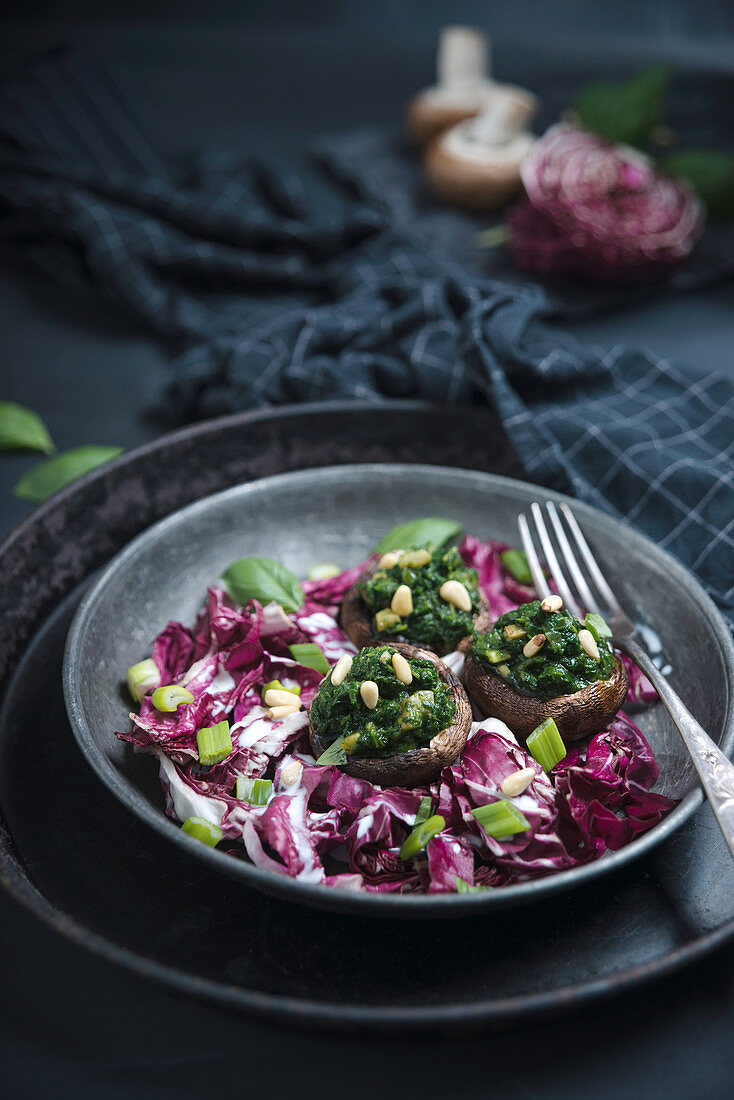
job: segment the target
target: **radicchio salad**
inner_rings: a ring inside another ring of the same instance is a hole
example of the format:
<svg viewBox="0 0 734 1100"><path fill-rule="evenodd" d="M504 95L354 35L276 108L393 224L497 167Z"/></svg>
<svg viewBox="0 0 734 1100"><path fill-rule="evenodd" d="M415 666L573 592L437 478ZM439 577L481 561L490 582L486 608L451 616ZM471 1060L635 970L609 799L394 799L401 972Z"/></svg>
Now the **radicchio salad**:
<svg viewBox="0 0 734 1100"><path fill-rule="evenodd" d="M467 892L502 887L587 863L626 845L660 821L676 802L652 791L659 771L645 737L614 697L613 711L592 731L564 733L563 708L520 735L513 727L513 711L494 709L494 687L527 706L600 687L615 673L625 681L627 703L644 706L657 698L651 684L626 657L613 653L598 615L577 623L555 595L538 602L523 554L503 544L466 535L458 545L446 545L460 532L450 521L423 520L394 529L369 559L352 568L315 566L303 583L279 563L265 558L240 559L213 585L193 628L172 620L155 640L151 656L128 670L128 688L139 705L131 729L116 736L157 757L168 814L195 838L272 872L307 882L356 891L408 893ZM381 783L396 760L403 785ZM468 666L481 671L482 691L471 690Z"/></svg>

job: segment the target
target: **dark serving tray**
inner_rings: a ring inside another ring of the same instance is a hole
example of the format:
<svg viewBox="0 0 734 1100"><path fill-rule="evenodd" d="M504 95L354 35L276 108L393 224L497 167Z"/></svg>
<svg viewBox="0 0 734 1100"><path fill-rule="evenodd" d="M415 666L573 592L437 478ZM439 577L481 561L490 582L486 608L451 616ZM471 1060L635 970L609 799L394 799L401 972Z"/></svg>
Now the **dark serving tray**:
<svg viewBox="0 0 734 1100"><path fill-rule="evenodd" d="M142 528L193 499L263 474L341 462L412 461L462 466L519 476L524 472L494 416L485 410L463 411L460 421L428 406L396 402L387 406L334 405L241 415L196 426L152 444L87 477L32 513L0 547L0 682L5 688L0 720L0 879L9 891L48 923L83 946L179 990L265 1016L327 1027L411 1028L506 1022L626 989L697 959L734 935L734 867L706 805L655 853L602 880L522 909L451 921L380 921L313 911L259 894L189 858L124 809L87 768L68 727L61 691L62 652L69 621L92 574Z"/></svg>

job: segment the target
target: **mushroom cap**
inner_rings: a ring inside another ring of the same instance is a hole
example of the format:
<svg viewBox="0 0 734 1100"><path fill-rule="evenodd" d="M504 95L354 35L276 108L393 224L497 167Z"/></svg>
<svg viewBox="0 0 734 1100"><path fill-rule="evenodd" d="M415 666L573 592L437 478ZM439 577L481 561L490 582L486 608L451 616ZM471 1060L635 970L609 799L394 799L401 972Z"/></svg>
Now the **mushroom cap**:
<svg viewBox="0 0 734 1100"><path fill-rule="evenodd" d="M545 700L521 693L499 676L487 670L469 653L465 662L464 674L467 690L471 699L482 712L504 721L517 736L525 739L544 719L553 718L564 741L576 740L603 728L622 706L629 687L628 675L619 657L615 654L615 669L608 679L596 682L573 694L561 695Z"/></svg>
<svg viewBox="0 0 734 1100"><path fill-rule="evenodd" d="M482 105L482 98L478 95L475 102L458 103L442 102L423 92L415 96L408 104L406 110L406 128L409 136L415 144L422 146L436 138L445 130L461 122L474 117L479 113Z"/></svg>
<svg viewBox="0 0 734 1100"><path fill-rule="evenodd" d="M430 782L444 767L453 763L466 745L472 722L472 711L469 699L461 683L451 669L431 651L405 644L388 643L408 658L420 657L429 659L436 666L441 680L450 688L456 707L454 719L451 725L434 736L427 746L384 758L349 757L346 763L338 766L348 775L385 787L416 787ZM309 720L309 739L316 758L329 746L322 745Z"/></svg>
<svg viewBox="0 0 734 1100"><path fill-rule="evenodd" d="M440 137L429 144L424 157L424 170L429 184L439 196L454 204L470 210L484 211L500 208L509 202L519 192L521 185L520 169L522 161L495 162L490 159L486 161L466 159L453 154Z"/></svg>
<svg viewBox="0 0 734 1100"><path fill-rule="evenodd" d="M340 617L342 628L353 643L359 648L381 644L394 644L393 637L396 641L410 646L400 635L378 638L373 634L372 617L370 610L364 602L355 583L346 593L341 604ZM492 619L487 598L480 586L479 590L480 610L474 620L475 629L481 632L491 630ZM360 581L376 572L379 564L376 562L367 567L361 576ZM465 653L470 643L471 634L458 643L457 648ZM447 652L444 646L438 646L432 651L441 656Z"/></svg>

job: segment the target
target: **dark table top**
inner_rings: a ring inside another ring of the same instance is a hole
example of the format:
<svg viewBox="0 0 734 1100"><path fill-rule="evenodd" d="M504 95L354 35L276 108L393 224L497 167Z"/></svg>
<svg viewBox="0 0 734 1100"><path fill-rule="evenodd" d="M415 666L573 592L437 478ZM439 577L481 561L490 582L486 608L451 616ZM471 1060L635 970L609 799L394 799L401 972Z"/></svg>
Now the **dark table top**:
<svg viewBox="0 0 734 1100"><path fill-rule="evenodd" d="M3 1096L194 1096L253 1088L311 1097L324 1089L346 1091L356 1100L378 1089L389 1096L446 1095L469 1098L491 1090L521 1097L616 1097L632 1091L650 1097L731 1096L734 949L726 949L704 963L662 983L576 1016L533 1023L497 1035L369 1041L302 1034L245 1020L168 993L77 949L46 929L7 896L0 893L0 928L5 949L0 955L0 1061ZM128 65L147 87L156 106L151 121L160 147L179 155L208 144L238 146L244 150L285 152L316 134L362 123L392 122L407 96L431 77L430 35L403 36L356 28L276 31L213 22L198 24L63 27L64 37ZM167 378L167 354L126 319L79 301L0 254L0 326L4 334L2 397L33 406L44 416L60 449L90 442L134 446L158 435L161 428L145 414ZM574 332L597 343L637 342L699 369L718 368L734 374L731 287L672 301L659 299L632 310L576 324ZM558 34L539 47L509 41L500 48L496 66L501 77L521 82L528 63L540 82L559 66L568 77L569 57L581 72L599 67L582 42L573 50ZM0 463L0 532L28 511L10 492L29 459L5 456ZM9 47L13 52L60 39L58 24L15 30ZM734 70L733 51L720 41L708 51L694 50L696 67ZM613 66L632 44L619 39L602 62Z"/></svg>

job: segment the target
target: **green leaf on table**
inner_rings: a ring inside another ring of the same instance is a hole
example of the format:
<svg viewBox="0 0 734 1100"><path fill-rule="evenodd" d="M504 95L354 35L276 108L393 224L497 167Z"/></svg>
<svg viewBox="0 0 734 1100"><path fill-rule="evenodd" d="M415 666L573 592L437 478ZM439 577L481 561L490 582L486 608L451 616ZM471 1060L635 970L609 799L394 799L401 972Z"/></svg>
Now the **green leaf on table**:
<svg viewBox="0 0 734 1100"><path fill-rule="evenodd" d="M296 643L289 646L292 657L300 664L326 675L331 667L321 648L315 642L307 642L305 643Z"/></svg>
<svg viewBox="0 0 734 1100"><path fill-rule="evenodd" d="M723 219L734 217L734 155L721 150L693 149L685 149L668 154L660 160L660 166L668 173L689 183L706 204L710 216Z"/></svg>
<svg viewBox="0 0 734 1100"><path fill-rule="evenodd" d="M589 86L579 94L573 106L582 126L611 142L642 146L647 143L652 129L661 119L670 71L666 65L654 65L639 71L622 84L599 83Z"/></svg>
<svg viewBox="0 0 734 1100"><path fill-rule="evenodd" d="M0 402L0 451L23 450L35 450L50 454L54 452L55 447L45 424L33 410L12 402Z"/></svg>
<svg viewBox="0 0 734 1100"><path fill-rule="evenodd" d="M384 553L399 549L415 549L431 543L437 546L441 546L461 532L461 525L452 520L438 517L429 517L401 524L391 529L374 548L374 552Z"/></svg>
<svg viewBox="0 0 734 1100"><path fill-rule="evenodd" d="M38 464L28 471L14 487L14 495L33 503L41 503L56 492L92 470L110 461L122 453L123 448L119 447L87 445L64 452Z"/></svg>
<svg viewBox="0 0 734 1100"><path fill-rule="evenodd" d="M232 597L244 607L253 598L264 604L274 601L281 605L286 611L295 612L304 604L304 593L301 585L294 573L277 560L262 557L240 558L231 564L223 574L223 579Z"/></svg>

